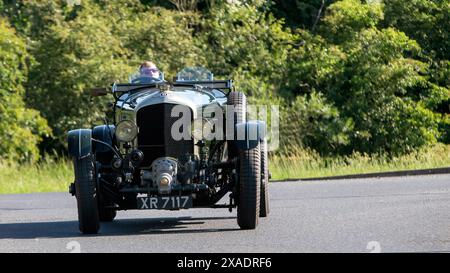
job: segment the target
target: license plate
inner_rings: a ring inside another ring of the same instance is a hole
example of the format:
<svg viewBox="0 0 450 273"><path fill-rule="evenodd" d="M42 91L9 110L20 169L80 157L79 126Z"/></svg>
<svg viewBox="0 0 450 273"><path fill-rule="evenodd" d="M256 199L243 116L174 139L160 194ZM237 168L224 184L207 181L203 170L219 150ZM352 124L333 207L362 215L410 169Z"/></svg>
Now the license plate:
<svg viewBox="0 0 450 273"><path fill-rule="evenodd" d="M137 197L137 209L167 209L169 210L174 209L182 209L191 208L193 205L193 201L192 196L165 196L161 197Z"/></svg>

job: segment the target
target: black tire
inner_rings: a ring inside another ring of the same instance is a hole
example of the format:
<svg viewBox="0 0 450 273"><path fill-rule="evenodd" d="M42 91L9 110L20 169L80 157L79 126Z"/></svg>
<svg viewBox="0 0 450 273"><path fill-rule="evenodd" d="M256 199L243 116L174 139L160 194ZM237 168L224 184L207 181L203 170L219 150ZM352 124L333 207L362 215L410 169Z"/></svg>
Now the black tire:
<svg viewBox="0 0 450 273"><path fill-rule="evenodd" d="M245 94L241 92L237 91L233 91L228 94L227 103L227 105L231 105L235 106L236 111L235 118L234 122L237 123L245 122L246 120L246 114L247 102Z"/></svg>
<svg viewBox="0 0 450 273"><path fill-rule="evenodd" d="M81 159L74 159L75 180L76 196L78 209L79 229L84 234L96 234L100 228L99 221L97 194L95 179L95 170L92 156L88 156Z"/></svg>
<svg viewBox="0 0 450 273"><path fill-rule="evenodd" d="M260 208L260 196L261 174L260 149L260 145L252 149L240 151L239 159L240 163L239 170L239 192L237 214L237 222L241 229L255 229L259 222Z"/></svg>
<svg viewBox="0 0 450 273"><path fill-rule="evenodd" d="M233 126L235 126L235 124L245 122L246 120L247 102L245 94L241 92L235 91L228 93L227 104L227 105L231 105L235 106L235 113L233 122ZM228 157L231 158L237 157L239 153L238 152L237 148L231 143L230 142L228 146L227 144L228 150Z"/></svg>
<svg viewBox="0 0 450 273"><path fill-rule="evenodd" d="M268 166L269 164L268 159L268 155L267 140L265 137L264 140L260 142L261 162L261 177L260 200L260 217L267 217L270 211L269 208L269 194L268 189L269 177Z"/></svg>

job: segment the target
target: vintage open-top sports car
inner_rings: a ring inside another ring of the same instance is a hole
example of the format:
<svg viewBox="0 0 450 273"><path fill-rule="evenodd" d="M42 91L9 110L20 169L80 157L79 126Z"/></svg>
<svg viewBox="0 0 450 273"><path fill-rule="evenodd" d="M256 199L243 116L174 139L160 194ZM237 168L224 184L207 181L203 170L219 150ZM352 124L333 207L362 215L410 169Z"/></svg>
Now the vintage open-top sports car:
<svg viewBox="0 0 450 273"><path fill-rule="evenodd" d="M263 121L247 120L246 95L234 90L231 80L213 80L213 74L202 68L186 68L179 72L172 82L165 81L163 74L157 78L136 75L130 78L130 84L113 84L111 88L97 88L90 91L95 96L111 93L115 99L113 114L113 124L104 124L88 129L76 129L68 132L68 151L74 162L75 181L70 185L70 192L77 200L80 232L88 234L98 232L101 221L113 221L117 210L142 209L160 209L175 210L196 207L223 208L237 208L237 223L243 229L255 229L260 217L266 217L269 212L268 183L268 165L266 127ZM216 204L230 191L229 203Z"/></svg>

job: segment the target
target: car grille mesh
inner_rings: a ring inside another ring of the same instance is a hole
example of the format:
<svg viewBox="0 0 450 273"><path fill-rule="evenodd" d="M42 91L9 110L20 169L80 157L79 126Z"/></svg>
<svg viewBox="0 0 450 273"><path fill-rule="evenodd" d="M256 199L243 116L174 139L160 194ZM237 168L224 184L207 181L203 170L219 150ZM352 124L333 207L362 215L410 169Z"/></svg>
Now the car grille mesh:
<svg viewBox="0 0 450 273"><path fill-rule="evenodd" d="M138 147L144 154L144 158L141 164L142 167L149 167L154 160L159 157L173 157L178 158L187 154L193 154L193 140L183 140L175 141L171 135L171 129L174 122L180 119L180 117L171 117L171 109L177 105L175 104L161 103L163 104L158 104L146 106L138 110L136 118L139 129L138 138Z"/></svg>

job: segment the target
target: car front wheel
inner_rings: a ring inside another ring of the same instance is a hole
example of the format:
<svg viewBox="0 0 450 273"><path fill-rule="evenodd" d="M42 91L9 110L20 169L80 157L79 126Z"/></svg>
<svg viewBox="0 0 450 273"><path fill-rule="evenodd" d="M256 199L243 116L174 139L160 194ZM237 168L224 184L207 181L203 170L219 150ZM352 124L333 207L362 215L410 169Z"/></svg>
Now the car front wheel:
<svg viewBox="0 0 450 273"><path fill-rule="evenodd" d="M92 156L87 156L80 159L74 159L75 181L75 193L77 201L78 210L79 228L83 234L94 234L98 232L100 226L96 186L95 179L95 170Z"/></svg>
<svg viewBox="0 0 450 273"><path fill-rule="evenodd" d="M260 198L261 176L260 146L259 145L252 149L240 151L239 158L240 163L239 168L239 192L237 212L237 221L241 229L255 229L258 224L260 213Z"/></svg>

